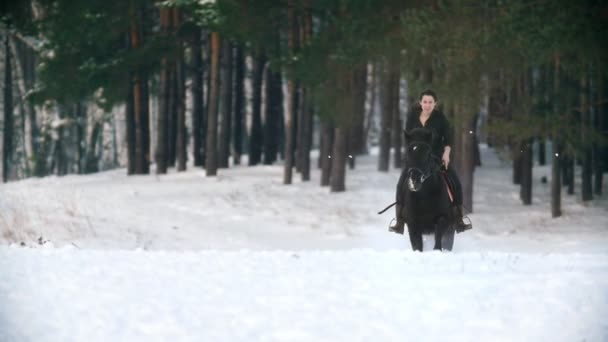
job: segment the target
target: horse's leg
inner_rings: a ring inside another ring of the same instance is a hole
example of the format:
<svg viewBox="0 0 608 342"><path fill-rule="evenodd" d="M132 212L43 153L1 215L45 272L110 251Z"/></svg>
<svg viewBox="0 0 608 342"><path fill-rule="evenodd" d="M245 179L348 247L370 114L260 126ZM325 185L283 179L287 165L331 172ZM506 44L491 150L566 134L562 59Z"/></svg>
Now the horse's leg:
<svg viewBox="0 0 608 342"><path fill-rule="evenodd" d="M442 237L442 246L444 250L451 251L453 247L455 231L453 226L449 225L445 231Z"/></svg>
<svg viewBox="0 0 608 342"><path fill-rule="evenodd" d="M439 249L444 250L451 251L453 246L454 238L454 228L446 218L441 218L438 223L435 236L436 244L435 249ZM439 242L439 248L436 247Z"/></svg>
<svg viewBox="0 0 608 342"><path fill-rule="evenodd" d="M419 229L414 229L413 225L408 224L408 231L411 244L413 250L422 252L423 250L423 245L422 234Z"/></svg>
<svg viewBox="0 0 608 342"><path fill-rule="evenodd" d="M440 251L441 249L441 234L442 236L441 228L437 227L435 227L435 246L433 246L433 250Z"/></svg>

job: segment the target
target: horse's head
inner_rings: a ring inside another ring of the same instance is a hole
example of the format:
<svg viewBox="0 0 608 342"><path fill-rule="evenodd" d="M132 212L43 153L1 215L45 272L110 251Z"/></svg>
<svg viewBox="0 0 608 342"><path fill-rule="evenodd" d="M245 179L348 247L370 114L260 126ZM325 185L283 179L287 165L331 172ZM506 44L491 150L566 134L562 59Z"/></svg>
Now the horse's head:
<svg viewBox="0 0 608 342"><path fill-rule="evenodd" d="M409 190L413 192L420 191L424 183L438 167L437 161L433 158L432 151L432 145L434 137L432 131L425 128L415 128L408 132L404 131L405 138L407 149L406 157L407 175L407 185Z"/></svg>

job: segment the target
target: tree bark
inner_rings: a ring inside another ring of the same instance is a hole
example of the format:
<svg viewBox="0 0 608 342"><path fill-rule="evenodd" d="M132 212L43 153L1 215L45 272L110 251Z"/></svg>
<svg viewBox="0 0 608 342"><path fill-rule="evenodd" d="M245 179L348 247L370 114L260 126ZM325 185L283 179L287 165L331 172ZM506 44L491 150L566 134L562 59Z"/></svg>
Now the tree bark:
<svg viewBox="0 0 608 342"><path fill-rule="evenodd" d="M212 54L211 63L211 78L209 102L208 122L207 126L206 155L205 167L206 167L206 176L213 176L217 175L217 124L219 97L219 81L218 77L219 72L220 38L218 32L213 32L211 35L211 50Z"/></svg>
<svg viewBox="0 0 608 342"><path fill-rule="evenodd" d="M168 57L163 57L161 61L160 80L159 109L157 117L157 126L155 159L156 165L156 174L166 174L168 169L169 141L169 128L170 102L169 98L171 85L171 64ZM169 33L172 19L171 14L171 8L167 7L160 7L160 18L161 32L167 36Z"/></svg>
<svg viewBox="0 0 608 342"><path fill-rule="evenodd" d="M264 66L266 63L266 59L263 52L261 52L255 57L253 69L252 92L252 119L249 143L249 159L248 164L251 166L258 165L261 160L263 141L262 120L261 116L262 94L263 74Z"/></svg>
<svg viewBox="0 0 608 342"><path fill-rule="evenodd" d="M243 152L243 133L245 125L245 97L244 92L245 70L245 59L243 46L239 44L236 49L235 64L234 106L234 131L233 146L234 150L233 161L235 165L241 165L241 156Z"/></svg>
<svg viewBox="0 0 608 342"><path fill-rule="evenodd" d="M131 85L132 89L133 105L132 109L133 127L134 138L130 141L134 143L134 166L133 173L140 174L145 174L149 173L149 113L147 77L147 72L142 65L137 65L132 75L132 81ZM133 8L131 15L130 38L130 49L137 50L141 48L143 40L143 32L142 28L143 16L143 9L139 8Z"/></svg>
<svg viewBox="0 0 608 342"><path fill-rule="evenodd" d="M551 188L551 207L552 217L558 217L562 215L561 210L561 174L560 176L561 166L560 166L562 151L561 144L554 139L553 141L554 151L552 159L552 164L551 171L552 169Z"/></svg>
<svg viewBox="0 0 608 342"><path fill-rule="evenodd" d="M388 99L391 103L390 107L392 120L391 143L393 150L394 158L393 156L394 168L399 169L403 168L402 153L402 144L403 134L402 134L404 126L401 118L399 106L400 88L400 78L399 65L397 61L394 61L390 73L390 86ZM391 58L397 60L396 56Z"/></svg>
<svg viewBox="0 0 608 342"><path fill-rule="evenodd" d="M13 167L13 132L14 128L13 95L13 84L11 54L9 43L10 35L7 33L5 37L5 66L4 68L5 74L3 106L4 110L3 131L3 145L2 170L3 182L7 182L11 179L11 175Z"/></svg>
<svg viewBox="0 0 608 342"><path fill-rule="evenodd" d="M218 143L218 167L223 168L227 168L229 165L230 143L231 137L232 115L232 100L233 78L232 66L233 62L233 48L232 43L225 39L222 49L222 53L221 86L221 101L220 110L221 116Z"/></svg>
<svg viewBox="0 0 608 342"><path fill-rule="evenodd" d="M393 118L393 112L392 108L393 102L390 100L392 96L392 74L393 64L390 60L387 67L383 74L382 86L381 93L382 107L381 126L379 148L379 162L378 169L379 171L388 172L390 160L391 134L392 131L391 126Z"/></svg>
<svg viewBox="0 0 608 342"><path fill-rule="evenodd" d="M581 135L583 147L583 151L582 156L583 160L582 175L582 187L581 192L583 201L589 201L593 199L592 178L592 152L591 145L586 137L592 130L590 117L589 102L589 84L588 77L585 72L581 79L580 100L580 105L581 111L580 115L581 129Z"/></svg>
<svg viewBox="0 0 608 342"><path fill-rule="evenodd" d="M132 72L129 73L128 81L129 83L127 93L127 97L125 109L126 126L127 160L127 174L130 175L135 174L135 131L134 108L134 101L132 81Z"/></svg>
<svg viewBox="0 0 608 342"><path fill-rule="evenodd" d="M295 138L293 130L296 118L296 114L294 110L295 106L296 86L292 75L290 76L287 87L288 89L288 107L287 119L285 125L284 175L283 180L283 184L292 184L292 174L294 163L293 151L295 144ZM295 19L294 0L288 0L288 53L291 54L295 52Z"/></svg>
<svg viewBox="0 0 608 342"><path fill-rule="evenodd" d="M192 45L191 56L193 68L192 81L192 99L193 103L192 120L193 155L194 162L194 166L203 166L204 162L203 155L203 138L204 134L203 129L203 122L205 119L203 97L203 73L201 41L201 29L195 29Z"/></svg>
<svg viewBox="0 0 608 342"><path fill-rule="evenodd" d="M521 144L522 155L521 160L521 178L520 197L524 205L532 205L532 166L533 158L532 143L532 139L529 139Z"/></svg>
<svg viewBox="0 0 608 342"><path fill-rule="evenodd" d="M362 64L354 70L354 82L355 80L354 89L354 126L352 130L352 135L355 139L353 141L353 157L362 155L367 152L366 123L365 107L367 84L367 64Z"/></svg>
<svg viewBox="0 0 608 342"><path fill-rule="evenodd" d="M10 41L13 53L16 60L14 64L17 77L17 83L21 98L34 88L35 81L36 55L32 48L19 39L12 37ZM32 102L27 101L21 101L21 105L24 111L23 124L24 133L23 137L25 150L26 161L26 168L32 175L41 176L38 172L38 161L39 131L36 110Z"/></svg>
<svg viewBox="0 0 608 342"><path fill-rule="evenodd" d="M67 174L67 164L65 152L64 141L64 129L65 109L65 105L59 103L57 113L60 124L56 127L56 134L54 152L54 164L55 174L58 176L62 176Z"/></svg>
<svg viewBox="0 0 608 342"><path fill-rule="evenodd" d="M331 170L330 189L331 192L342 192L346 190L345 185L346 161L346 155L348 131L348 127L337 127L335 130L335 139L333 147Z"/></svg>
<svg viewBox="0 0 608 342"><path fill-rule="evenodd" d="M363 153L368 153L367 146L369 139L369 133L374 125L375 108L376 104L377 82L377 73L378 73L376 65L372 64L369 71L369 75L366 82L366 93L369 92L369 105L366 117L363 136L363 141L365 141L364 149L365 149ZM368 96L366 95L366 99Z"/></svg>
<svg viewBox="0 0 608 342"><path fill-rule="evenodd" d="M312 118L308 117L313 114L310 110L311 102L309 98L311 94L306 87L301 87L301 104L299 111L301 119L300 122L301 127L300 132L300 138L298 151L299 153L300 163L301 181L310 181L310 156L311 142L309 138L311 136L312 124Z"/></svg>
<svg viewBox="0 0 608 342"><path fill-rule="evenodd" d="M183 50L184 48L182 40L179 37L177 43L178 52L175 64L176 94L175 104L176 112L176 147L177 171L185 171L187 167L187 134L186 125L185 102L185 83L184 58ZM177 8L173 8L172 12L173 18L173 27L176 32L181 24L181 11Z"/></svg>
<svg viewBox="0 0 608 342"><path fill-rule="evenodd" d="M594 193L599 196L602 196L603 180L603 174L605 167L606 159L606 155L602 153L602 149L596 142L594 149L595 154L594 177ZM595 113L594 126L601 132L607 132L604 127L606 126L605 109L604 98L604 79L600 71L598 72L599 76L597 81L598 85L597 94L598 92L599 103L596 108Z"/></svg>
<svg viewBox="0 0 608 342"><path fill-rule="evenodd" d="M298 143L299 147L300 169L302 181L309 181L311 169L310 153L312 146L312 131L313 117L312 91L307 86L301 85L301 104L299 109L301 118L300 123L300 127L301 135ZM312 16L310 10L311 7L310 0L305 1L306 11L301 18L300 33L302 45L306 45L310 40L312 36Z"/></svg>
<svg viewBox="0 0 608 342"><path fill-rule="evenodd" d="M282 127L284 118L283 103L283 94L281 77L281 73L266 67L266 107L265 105L266 119L264 125L264 134L263 138L264 148L264 158L263 163L268 166L277 160L281 145L281 138L283 135Z"/></svg>
<svg viewBox="0 0 608 342"><path fill-rule="evenodd" d="M97 157L97 145L102 127L102 123L98 121L94 121L93 126L87 147L86 159L85 164L84 173L90 174L99 171L99 166L98 168L99 161Z"/></svg>
<svg viewBox="0 0 608 342"><path fill-rule="evenodd" d="M553 150L551 170L552 170L551 185L551 207L552 217L558 217L562 215L561 204L561 192L562 188L561 179L561 175L563 155L563 147L560 139L558 130L554 129L552 133L552 142ZM560 70L560 63L559 58L557 55L554 60L553 71L553 94L558 94L560 87L560 79L561 75ZM556 114L563 108L562 101L556 98L553 102L553 113Z"/></svg>
<svg viewBox="0 0 608 342"><path fill-rule="evenodd" d="M76 163L77 167L77 172L80 174L84 173L85 169L85 159L86 137L85 133L86 127L86 118L87 120L86 106L80 101L75 104L76 133L77 151Z"/></svg>
<svg viewBox="0 0 608 342"><path fill-rule="evenodd" d="M322 121L321 126L321 147L320 151L319 162L321 169L321 186L329 186L331 177L332 154L334 143L334 136L335 131L334 126L330 124Z"/></svg>

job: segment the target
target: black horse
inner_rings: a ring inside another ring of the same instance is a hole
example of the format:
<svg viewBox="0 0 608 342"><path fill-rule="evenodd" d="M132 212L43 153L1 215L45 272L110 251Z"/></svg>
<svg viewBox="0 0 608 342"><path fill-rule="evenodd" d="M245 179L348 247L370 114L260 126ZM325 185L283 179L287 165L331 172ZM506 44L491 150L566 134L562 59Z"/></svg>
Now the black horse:
<svg viewBox="0 0 608 342"><path fill-rule="evenodd" d="M390 229L403 235L405 223L407 223L410 242L413 250L422 251L423 247L422 234L434 234L435 240L434 250L451 250L453 246L455 230L454 231L451 204L446 181L443 174L441 160L432 154L432 144L434 137L432 131L424 128L417 128L408 132L404 132L407 149L406 154L406 165L397 185L396 198L397 224Z"/></svg>

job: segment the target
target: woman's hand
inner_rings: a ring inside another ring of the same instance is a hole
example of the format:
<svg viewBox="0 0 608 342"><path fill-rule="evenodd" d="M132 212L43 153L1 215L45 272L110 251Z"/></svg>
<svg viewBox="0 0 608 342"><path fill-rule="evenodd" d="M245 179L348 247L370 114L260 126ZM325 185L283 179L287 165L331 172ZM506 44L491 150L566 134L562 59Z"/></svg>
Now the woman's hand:
<svg viewBox="0 0 608 342"><path fill-rule="evenodd" d="M443 154L442 157L442 161L446 169L447 169L450 161L450 150L448 150L446 149Z"/></svg>

